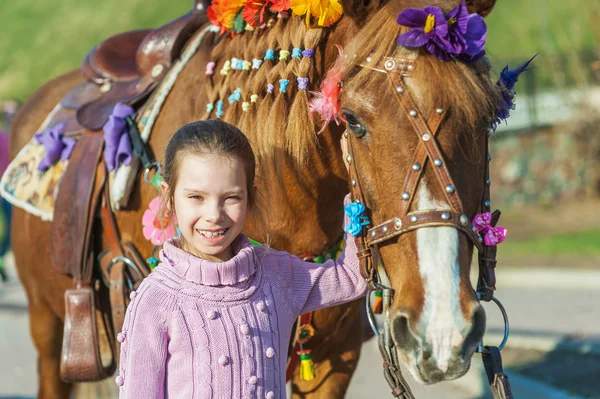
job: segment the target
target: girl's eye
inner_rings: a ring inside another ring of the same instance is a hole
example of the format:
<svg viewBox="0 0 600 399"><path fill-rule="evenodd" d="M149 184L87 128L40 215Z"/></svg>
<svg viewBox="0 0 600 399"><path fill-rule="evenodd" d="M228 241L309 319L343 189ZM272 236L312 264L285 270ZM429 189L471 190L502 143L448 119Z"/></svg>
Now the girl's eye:
<svg viewBox="0 0 600 399"><path fill-rule="evenodd" d="M193 195L188 198L192 199L197 200L202 200L203 198L202 196L198 195Z"/></svg>
<svg viewBox="0 0 600 399"><path fill-rule="evenodd" d="M236 201L240 200L240 197L238 196L230 196L225 199L227 200L231 200Z"/></svg>

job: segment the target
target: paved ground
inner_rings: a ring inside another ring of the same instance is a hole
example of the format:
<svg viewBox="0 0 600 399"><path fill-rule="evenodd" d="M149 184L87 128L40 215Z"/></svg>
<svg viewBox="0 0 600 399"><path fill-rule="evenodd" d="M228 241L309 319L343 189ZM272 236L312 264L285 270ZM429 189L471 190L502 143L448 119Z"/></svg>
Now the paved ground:
<svg viewBox="0 0 600 399"><path fill-rule="evenodd" d="M600 289L578 290L569 285L564 289L537 289L533 282L530 289L519 286L512 288L500 285L497 295L503 302L511 318L511 328L516 336L529 336L534 340L538 337L555 337L559 339L567 335L580 337L592 342L600 342L600 311L597 305L600 301ZM35 355L29 336L25 293L13 277L11 284L0 285L0 399L15 399L34 398L36 391L37 381ZM473 399L487 399L491 397L483 380L480 360L477 354L474 358L473 368L468 374L457 382L445 383L429 387L420 386L405 373L416 396L420 399L436 398ZM390 397L388 387L384 380L379 366L381 362L374 339L364 345L359 369L353 380L347 398L353 399ZM549 389L517 374L510 374L515 397L525 399L567 399L575 397ZM500 313L490 305L485 305L488 316L488 331L499 334L503 325Z"/></svg>

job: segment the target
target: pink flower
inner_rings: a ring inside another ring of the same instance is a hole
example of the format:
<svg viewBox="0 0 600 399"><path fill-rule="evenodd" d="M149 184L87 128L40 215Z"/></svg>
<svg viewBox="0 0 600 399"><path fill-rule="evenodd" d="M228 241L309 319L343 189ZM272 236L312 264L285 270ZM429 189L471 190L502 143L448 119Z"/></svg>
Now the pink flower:
<svg viewBox="0 0 600 399"><path fill-rule="evenodd" d="M149 207L144 213L142 218L143 232L144 237L150 241L153 245L162 245L164 241L168 240L176 235L175 221L170 219L168 215L159 215L160 207L160 197L156 197L149 203Z"/></svg>

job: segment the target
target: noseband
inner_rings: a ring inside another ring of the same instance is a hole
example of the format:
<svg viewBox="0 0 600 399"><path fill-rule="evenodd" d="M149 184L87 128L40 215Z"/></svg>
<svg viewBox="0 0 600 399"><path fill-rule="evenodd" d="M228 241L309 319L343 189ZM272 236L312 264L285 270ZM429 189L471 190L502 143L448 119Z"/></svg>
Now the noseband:
<svg viewBox="0 0 600 399"><path fill-rule="evenodd" d="M372 290L379 290L383 291L384 330L381 336L375 325L371 309L367 299L367 311L373 329L379 340L379 348L384 359L384 375L391 387L393 396L408 399L414 397L408 385L401 374L397 352L391 333L389 322L389 308L393 295L393 289L382 285L378 271L379 247L390 243L391 240L413 230L426 227L452 227L464 233L478 250L479 264L479 277L477 287L477 298L486 301L492 300L495 286L496 247L485 245L482 238L471 224L471 219L466 215L455 185L447 167L436 136L447 112L444 108L438 108L426 119L407 90L403 77L408 77L415 68L415 60L385 57L376 65L369 65L370 59L359 67L386 74L387 79L397 99L408 118L419 141L408 173L404 182L397 216L371 228L362 228L360 234L355 237L361 274ZM409 210L428 161L441 187L451 209ZM512 398L506 375L502 371L501 361L498 349L493 347L486 347L481 350L484 356L484 363L494 395L500 398ZM349 175L352 200L364 204L369 220L373 220L361 187L357 164L353 151L353 138L345 131L344 136L348 144L348 152L346 160L349 165ZM490 191L488 133L485 140L485 156L484 193L479 209L480 213L490 211ZM500 211L494 211L491 224L495 226L500 216Z"/></svg>

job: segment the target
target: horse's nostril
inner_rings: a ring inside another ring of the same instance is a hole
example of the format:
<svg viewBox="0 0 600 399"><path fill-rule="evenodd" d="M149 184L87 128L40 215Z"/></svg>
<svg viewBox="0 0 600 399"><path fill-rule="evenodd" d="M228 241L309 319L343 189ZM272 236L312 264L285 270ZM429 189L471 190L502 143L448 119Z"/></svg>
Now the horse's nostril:
<svg viewBox="0 0 600 399"><path fill-rule="evenodd" d="M410 350L416 348L418 344L416 336L410 327L410 317L408 312L404 312L400 311L396 315L392 323L392 330L394 339L396 344L398 348L406 350Z"/></svg>
<svg viewBox="0 0 600 399"><path fill-rule="evenodd" d="M484 309L481 305L477 305L472 317L472 322L471 327L464 341L461 352L461 356L464 358L470 357L473 352L481 341L485 332L486 321L486 317Z"/></svg>
<svg viewBox="0 0 600 399"><path fill-rule="evenodd" d="M431 352L426 350L427 351L423 351L423 356L422 356L424 361L428 361L431 357Z"/></svg>

